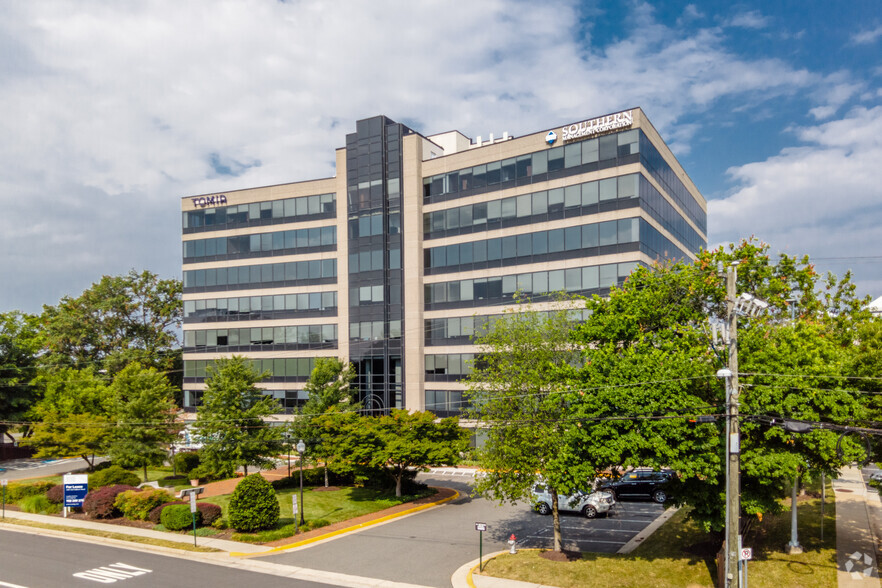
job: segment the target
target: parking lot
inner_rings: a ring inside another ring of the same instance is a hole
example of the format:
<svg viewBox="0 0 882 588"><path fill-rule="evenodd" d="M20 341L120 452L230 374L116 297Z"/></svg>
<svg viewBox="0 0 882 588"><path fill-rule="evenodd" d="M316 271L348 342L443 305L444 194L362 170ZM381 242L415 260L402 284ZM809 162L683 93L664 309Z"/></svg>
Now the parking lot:
<svg viewBox="0 0 882 588"><path fill-rule="evenodd" d="M616 553L666 511L664 505L648 501L619 501L608 515L589 519L577 513L561 512L561 526L564 549L601 553ZM553 524L551 515L539 515L527 502L517 505L517 515L509 514L506 527L516 532L519 547L527 548L551 548L553 544ZM469 484L473 481L472 471L460 469L436 468L426 475L427 481L433 480L442 485L446 480ZM491 503L485 503L484 508L493 511L496 507Z"/></svg>
<svg viewBox="0 0 882 588"><path fill-rule="evenodd" d="M651 502L618 502L608 516L601 516L594 519L588 519L576 513L561 513L561 528L563 539L563 548L567 549L599 553L616 553L650 524L665 512L665 506ZM535 521L531 526L535 527L535 531L525 536L521 546L526 547L549 548L553 545L552 517L532 513Z"/></svg>

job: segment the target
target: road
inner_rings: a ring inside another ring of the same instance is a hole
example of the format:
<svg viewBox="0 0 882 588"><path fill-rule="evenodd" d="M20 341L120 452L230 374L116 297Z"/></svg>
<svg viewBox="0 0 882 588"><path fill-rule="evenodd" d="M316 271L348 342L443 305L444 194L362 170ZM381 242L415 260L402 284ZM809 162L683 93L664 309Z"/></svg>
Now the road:
<svg viewBox="0 0 882 588"><path fill-rule="evenodd" d="M28 459L22 459L0 462L0 479L14 480L57 475L61 475L82 470L88 466L82 458L72 458L70 459L50 460ZM106 458L96 457L96 464L106 460Z"/></svg>
<svg viewBox="0 0 882 588"><path fill-rule="evenodd" d="M93 586L119 583L126 587L185 586L183 585L239 588L244 585L253 588L278 586L281 582L297 588L327 588L327 584L298 580L214 565L176 557L169 557L158 554L27 533L0 530L0 588L28 588Z"/></svg>
<svg viewBox="0 0 882 588"><path fill-rule="evenodd" d="M551 517L538 515L527 504L501 505L469 496L471 477L421 474L418 480L427 484L452 487L460 492L460 498L442 506L321 543L261 559L275 563L418 584L426 586L449 587L451 574L464 563L479 558L479 534L475 529L475 522L487 523L488 530L483 533L483 550L484 554L509 548L508 539L515 533L520 547L551 547ZM610 553L618 550L664 511L660 504L630 502L622 504L612 517L589 520L577 515L563 515L564 548Z"/></svg>

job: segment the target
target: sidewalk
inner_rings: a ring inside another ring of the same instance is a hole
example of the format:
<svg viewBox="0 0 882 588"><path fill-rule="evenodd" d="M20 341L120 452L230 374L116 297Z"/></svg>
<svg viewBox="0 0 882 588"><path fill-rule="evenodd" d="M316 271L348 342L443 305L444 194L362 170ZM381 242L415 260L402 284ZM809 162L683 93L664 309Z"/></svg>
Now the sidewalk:
<svg viewBox="0 0 882 588"><path fill-rule="evenodd" d="M843 469L839 479L832 481L836 501L837 571L839 588L878 588L880 584L878 572L878 557L877 548L882 530L882 504L877 493L868 491L859 467L851 467Z"/></svg>

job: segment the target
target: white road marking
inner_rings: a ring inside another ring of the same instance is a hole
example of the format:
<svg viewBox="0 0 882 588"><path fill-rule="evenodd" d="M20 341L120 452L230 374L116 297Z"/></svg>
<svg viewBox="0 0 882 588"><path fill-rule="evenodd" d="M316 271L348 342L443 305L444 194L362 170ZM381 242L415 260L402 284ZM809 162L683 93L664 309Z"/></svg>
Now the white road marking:
<svg viewBox="0 0 882 588"><path fill-rule="evenodd" d="M8 583L0 581L0 587L11 588L27 588L16 584Z"/></svg>
<svg viewBox="0 0 882 588"><path fill-rule="evenodd" d="M119 580L123 580L142 575L152 572L152 570L141 568L119 562L108 566L104 566L72 574L74 577L94 581L101 583L114 583Z"/></svg>

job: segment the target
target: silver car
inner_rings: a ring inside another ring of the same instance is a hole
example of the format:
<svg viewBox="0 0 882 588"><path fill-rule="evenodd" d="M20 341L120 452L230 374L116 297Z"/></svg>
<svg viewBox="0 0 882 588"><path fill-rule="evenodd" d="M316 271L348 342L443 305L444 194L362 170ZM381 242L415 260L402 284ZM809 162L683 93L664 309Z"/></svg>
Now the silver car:
<svg viewBox="0 0 882 588"><path fill-rule="evenodd" d="M558 507L560 511L569 511L578 512L587 518L594 518L599 514L606 514L616 502L612 492L600 491L590 493L578 491L571 495L558 495ZM551 503L552 505L551 493L545 485L537 484L531 489L533 505L539 514L546 515L552 512Z"/></svg>

